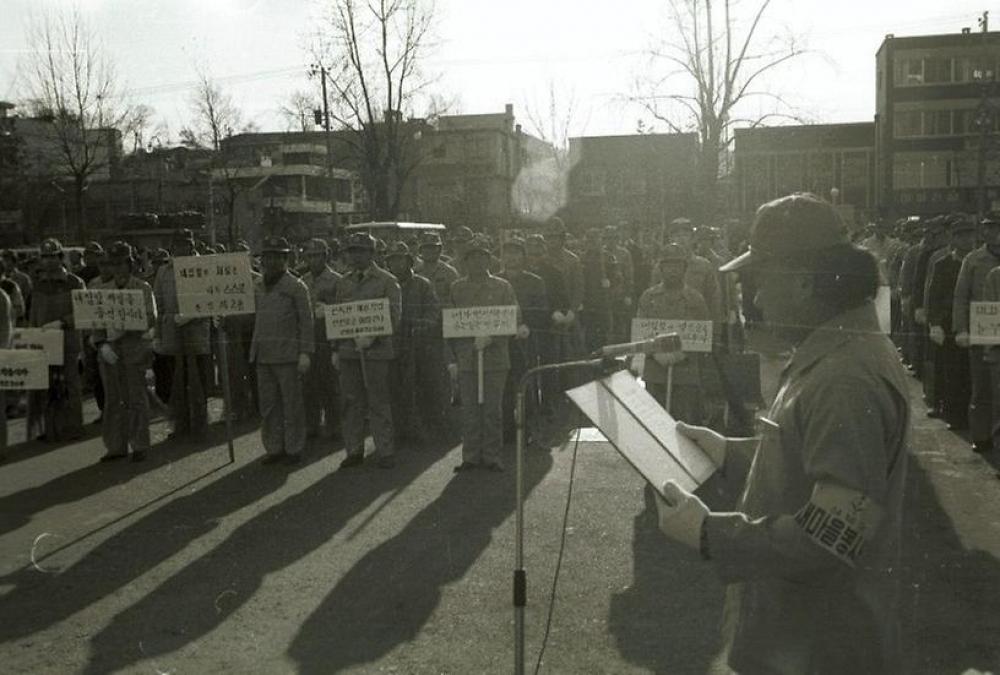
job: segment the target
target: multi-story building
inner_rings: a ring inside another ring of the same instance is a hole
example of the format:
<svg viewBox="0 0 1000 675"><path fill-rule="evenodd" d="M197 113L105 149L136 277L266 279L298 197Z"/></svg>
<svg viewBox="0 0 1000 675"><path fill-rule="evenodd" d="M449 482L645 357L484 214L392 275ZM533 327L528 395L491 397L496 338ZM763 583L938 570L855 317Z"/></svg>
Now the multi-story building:
<svg viewBox="0 0 1000 675"><path fill-rule="evenodd" d="M613 136L578 137L570 139L568 201L563 212L570 227L578 230L626 222L633 226L647 228L660 225L678 217L690 217L692 213L695 173L698 157L698 139L695 133L677 134L644 134Z"/></svg>
<svg viewBox="0 0 1000 675"><path fill-rule="evenodd" d="M402 214L414 220L445 223L450 226L465 225L477 230L495 230L508 227L524 220L542 220L557 210L559 183L555 151L552 146L525 132L516 122L512 104L507 104L503 113L440 116L435 127L422 133L419 162L410 175L403 193Z"/></svg>
<svg viewBox="0 0 1000 675"><path fill-rule="evenodd" d="M974 212L1000 207L1000 162L996 140L998 128L998 73L1000 69L1000 32L972 32L965 28L961 33L910 37L886 36L877 53L876 145L878 202L882 214L891 218L956 210Z"/></svg>
<svg viewBox="0 0 1000 675"><path fill-rule="evenodd" d="M736 129L734 147L736 206L740 219L747 223L761 204L793 192L811 192L829 200L839 208L846 222L854 224L863 223L876 209L875 179L875 124L870 122L842 124L802 125L762 128Z"/></svg>

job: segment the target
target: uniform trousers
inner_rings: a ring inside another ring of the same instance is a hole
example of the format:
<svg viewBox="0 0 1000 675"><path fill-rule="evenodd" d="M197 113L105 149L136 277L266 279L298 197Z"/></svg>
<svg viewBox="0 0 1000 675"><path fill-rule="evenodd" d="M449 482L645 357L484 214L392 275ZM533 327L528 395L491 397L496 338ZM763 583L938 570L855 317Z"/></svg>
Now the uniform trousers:
<svg viewBox="0 0 1000 675"><path fill-rule="evenodd" d="M502 435L502 409L503 395L509 369L501 370L485 370L483 385L483 405L478 405L478 377L476 371L459 371L459 384L462 402L462 414L463 462L477 463L501 463Z"/></svg>
<svg viewBox="0 0 1000 675"><path fill-rule="evenodd" d="M966 429L968 422L968 408L970 397L970 381L969 358L965 350L954 344L954 336L949 334L944 345L936 348L936 358L942 372L937 391L937 395L943 420L957 429Z"/></svg>
<svg viewBox="0 0 1000 675"><path fill-rule="evenodd" d="M306 440L305 409L303 399L302 383L295 363L263 364L258 363L256 367L261 418L261 438L266 454L277 454L300 455L304 449Z"/></svg>
<svg viewBox="0 0 1000 675"><path fill-rule="evenodd" d="M338 376L331 363L332 351L326 339L316 341L316 346L311 365L303 379L307 435L314 436L318 434L321 426L325 426L326 433L331 434L339 428L338 397Z"/></svg>
<svg viewBox="0 0 1000 675"><path fill-rule="evenodd" d="M391 359L366 359L363 373L360 359L341 358L339 362L340 387L343 414L342 421L345 446L348 456L359 456L364 454L365 426L366 417L374 440L377 457L388 457L394 454L394 431L390 387Z"/></svg>
<svg viewBox="0 0 1000 675"><path fill-rule="evenodd" d="M169 403L174 423L174 433L184 433L191 432L197 434L204 432L207 426L207 390L212 377L211 370L212 363L210 354L179 354L174 357L174 369Z"/></svg>
<svg viewBox="0 0 1000 675"><path fill-rule="evenodd" d="M174 356L156 353L153 358L154 388L157 397L164 403L169 403L173 386L174 372Z"/></svg>
<svg viewBox="0 0 1000 675"><path fill-rule="evenodd" d="M130 444L134 452L147 452L150 448L150 410L146 393L145 364L127 363L120 360L112 366L101 360L100 368L105 390L105 405L103 413L102 430L103 439L108 455L118 456L127 454Z"/></svg>
<svg viewBox="0 0 1000 675"><path fill-rule="evenodd" d="M971 390L968 412L970 437L973 443L989 443L992 434L993 406L993 387L990 367L984 360L984 347L974 346L969 348L969 355Z"/></svg>

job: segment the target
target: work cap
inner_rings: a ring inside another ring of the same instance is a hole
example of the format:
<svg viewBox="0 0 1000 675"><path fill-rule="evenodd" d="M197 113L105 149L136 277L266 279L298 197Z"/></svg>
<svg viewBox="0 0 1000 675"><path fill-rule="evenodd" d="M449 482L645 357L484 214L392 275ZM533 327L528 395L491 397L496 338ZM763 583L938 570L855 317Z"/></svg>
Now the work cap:
<svg viewBox="0 0 1000 675"><path fill-rule="evenodd" d="M108 249L108 260L111 264L115 264L123 262L130 262L133 257L133 247L126 242L120 240L112 243Z"/></svg>
<svg viewBox="0 0 1000 675"><path fill-rule="evenodd" d="M173 240L175 243L186 242L194 246L195 244L195 238L192 230L184 228L176 231L173 236Z"/></svg>
<svg viewBox="0 0 1000 675"><path fill-rule="evenodd" d="M84 249L85 253L90 253L99 254L104 252L103 247L96 241L91 241L86 244Z"/></svg>
<svg viewBox="0 0 1000 675"><path fill-rule="evenodd" d="M453 235L453 240L457 242L467 242L473 239L474 234L470 228L466 226L459 226L455 231Z"/></svg>
<svg viewBox="0 0 1000 675"><path fill-rule="evenodd" d="M398 241L393 243L388 247L385 258L387 259L398 256L408 257L412 261L413 258L409 248L403 241Z"/></svg>
<svg viewBox="0 0 1000 675"><path fill-rule="evenodd" d="M58 255L62 255L63 251L63 247L60 241L54 238L47 238L40 243L40 255L45 256Z"/></svg>
<svg viewBox="0 0 1000 675"><path fill-rule="evenodd" d="M689 256L685 248L678 244L667 244L662 248L658 257L658 262L687 262Z"/></svg>
<svg viewBox="0 0 1000 675"><path fill-rule="evenodd" d="M469 242L464 252L463 257L466 258L475 253L479 253L487 255L487 256L491 254L491 249L489 241L485 236L480 235L472 238Z"/></svg>
<svg viewBox="0 0 1000 675"><path fill-rule="evenodd" d="M977 227L974 218L965 214L957 214L951 218L951 225L950 230L952 234L955 234L967 232L977 232Z"/></svg>
<svg viewBox="0 0 1000 675"><path fill-rule="evenodd" d="M375 238L365 232L354 232L346 237L345 248L349 251L358 249L363 250L374 251L376 246Z"/></svg>
<svg viewBox="0 0 1000 675"><path fill-rule="evenodd" d="M318 238L312 238L306 242L303 251L304 254L309 255L315 254L328 255L330 248L325 240Z"/></svg>
<svg viewBox="0 0 1000 675"><path fill-rule="evenodd" d="M567 233L567 227L564 221L559 216L553 216L546 221L545 231L547 236L565 236Z"/></svg>
<svg viewBox="0 0 1000 675"><path fill-rule="evenodd" d="M287 239L283 237L270 236L264 239L262 247L262 253L284 253L286 254L291 252L291 247Z"/></svg>
<svg viewBox="0 0 1000 675"><path fill-rule="evenodd" d="M545 243L544 236L540 234L529 234L525 241L527 243L525 244L540 245L544 246Z"/></svg>
<svg viewBox="0 0 1000 675"><path fill-rule="evenodd" d="M691 233L695 230L691 220L685 217L681 217L675 219L670 222L667 228L667 232L671 234L677 232L687 232Z"/></svg>
<svg viewBox="0 0 1000 675"><path fill-rule="evenodd" d="M1000 226L1000 217L996 214L990 213L981 218L980 225L984 227L993 226Z"/></svg>
<svg viewBox="0 0 1000 675"><path fill-rule="evenodd" d="M157 263L163 263L167 262L170 258L170 253L166 249L162 248L158 248L153 252L152 256L152 260Z"/></svg>
<svg viewBox="0 0 1000 675"><path fill-rule="evenodd" d="M443 245L439 234L435 232L425 232L420 239L420 247L440 247Z"/></svg>
<svg viewBox="0 0 1000 675"><path fill-rule="evenodd" d="M794 193L762 205L757 211L751 232L749 250L720 268L724 273L772 259L789 260L801 255L849 243L848 233L839 215L832 205L809 193Z"/></svg>
<svg viewBox="0 0 1000 675"><path fill-rule="evenodd" d="M525 252L525 240L521 238L512 238L505 242L504 242L502 247L503 251L512 250L519 250L523 255Z"/></svg>

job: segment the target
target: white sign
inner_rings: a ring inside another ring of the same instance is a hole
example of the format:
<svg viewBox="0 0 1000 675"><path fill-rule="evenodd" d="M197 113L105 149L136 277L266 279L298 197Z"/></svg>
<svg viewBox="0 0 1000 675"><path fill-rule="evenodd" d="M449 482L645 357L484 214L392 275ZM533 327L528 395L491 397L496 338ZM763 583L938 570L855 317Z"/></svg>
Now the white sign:
<svg viewBox="0 0 1000 675"><path fill-rule="evenodd" d="M621 455L658 491L667 480L673 480L683 489L693 491L715 472L715 467L710 458L692 441L676 432L676 421L638 383L627 371L620 371L610 376L567 391L571 400L600 430Z"/></svg>
<svg viewBox="0 0 1000 675"><path fill-rule="evenodd" d="M327 340L386 336L392 334L390 304L387 298L375 299L325 305L325 319Z"/></svg>
<svg viewBox="0 0 1000 675"><path fill-rule="evenodd" d="M517 331L517 317L518 307L514 305L486 306L442 309L443 338L465 338L470 337L515 335Z"/></svg>
<svg viewBox="0 0 1000 675"><path fill-rule="evenodd" d="M975 345L1000 345L1000 302L970 302L970 344Z"/></svg>
<svg viewBox="0 0 1000 675"><path fill-rule="evenodd" d="M44 356L47 364L53 366L63 366L64 360L64 332L60 329L30 328L17 328L12 332L11 349L20 349L34 351Z"/></svg>
<svg viewBox="0 0 1000 675"><path fill-rule="evenodd" d="M677 333L681 340L683 352L712 352L713 322L709 320L685 320L642 318L635 318L632 322L632 329L631 340L636 341L649 339L665 333Z"/></svg>
<svg viewBox="0 0 1000 675"><path fill-rule="evenodd" d="M0 350L0 390L45 390L49 389L48 365L44 355L32 350L10 350Z"/></svg>
<svg viewBox="0 0 1000 675"><path fill-rule="evenodd" d="M183 317L205 317L255 313L254 288L249 253L228 253L202 256L185 256L172 259L178 303L178 314Z"/></svg>
<svg viewBox="0 0 1000 675"><path fill-rule="evenodd" d="M87 290L71 290L75 328L81 329L104 330L110 329L146 331L149 327L146 309L145 291L136 289L85 289Z"/></svg>

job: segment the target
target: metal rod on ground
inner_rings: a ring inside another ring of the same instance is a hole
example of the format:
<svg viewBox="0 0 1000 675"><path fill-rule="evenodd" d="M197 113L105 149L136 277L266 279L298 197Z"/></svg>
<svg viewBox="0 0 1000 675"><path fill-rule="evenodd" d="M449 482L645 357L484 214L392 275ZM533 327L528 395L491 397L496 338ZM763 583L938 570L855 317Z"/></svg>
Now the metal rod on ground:
<svg viewBox="0 0 1000 675"><path fill-rule="evenodd" d="M482 349L477 349L477 367L478 405L484 405L484 357Z"/></svg>
<svg viewBox="0 0 1000 675"><path fill-rule="evenodd" d="M229 377L228 350L228 337L224 325L224 319L220 318L219 323L221 374L220 378L222 386L224 402L224 413L226 434L230 463L235 463L235 455L232 428L232 398Z"/></svg>

